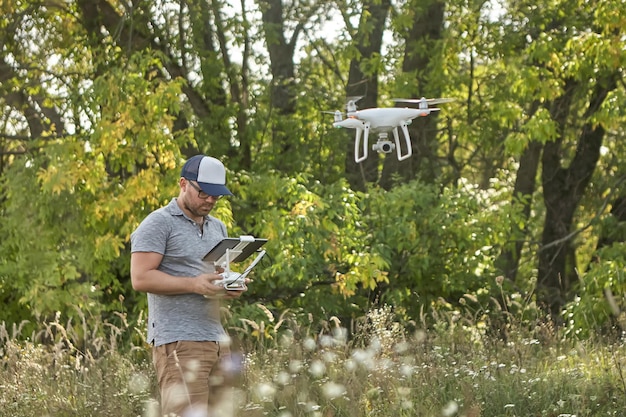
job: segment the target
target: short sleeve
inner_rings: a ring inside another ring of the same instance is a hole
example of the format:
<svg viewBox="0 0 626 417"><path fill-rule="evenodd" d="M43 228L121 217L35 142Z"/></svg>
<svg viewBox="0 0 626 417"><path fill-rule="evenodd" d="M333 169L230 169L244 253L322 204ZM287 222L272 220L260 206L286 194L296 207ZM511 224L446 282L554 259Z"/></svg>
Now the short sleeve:
<svg viewBox="0 0 626 417"><path fill-rule="evenodd" d="M145 218L135 231L131 235L131 252L155 252L161 254L165 254L166 247L170 230L170 226L165 215L161 212L153 212Z"/></svg>

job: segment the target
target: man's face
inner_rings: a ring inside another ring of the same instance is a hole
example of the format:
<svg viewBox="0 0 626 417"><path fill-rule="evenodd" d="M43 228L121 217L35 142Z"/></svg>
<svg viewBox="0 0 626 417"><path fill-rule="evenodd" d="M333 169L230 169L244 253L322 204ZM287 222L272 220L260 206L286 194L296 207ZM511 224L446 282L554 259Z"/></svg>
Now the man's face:
<svg viewBox="0 0 626 417"><path fill-rule="evenodd" d="M181 186L184 192L183 199L184 207L188 210L195 216L205 216L209 214L221 196L212 196L207 194L201 190L198 184L191 180L184 178L183 177Z"/></svg>

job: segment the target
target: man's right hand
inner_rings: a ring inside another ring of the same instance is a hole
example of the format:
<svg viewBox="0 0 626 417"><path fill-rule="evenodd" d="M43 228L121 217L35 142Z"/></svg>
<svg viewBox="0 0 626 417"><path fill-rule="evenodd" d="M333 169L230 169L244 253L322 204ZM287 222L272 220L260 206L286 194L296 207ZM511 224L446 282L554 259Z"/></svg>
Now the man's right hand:
<svg viewBox="0 0 626 417"><path fill-rule="evenodd" d="M194 292L205 296L206 297L223 297L226 292L225 288L221 285L216 284L216 281L219 281L223 279L222 275L215 273L206 273L195 277L194 282Z"/></svg>

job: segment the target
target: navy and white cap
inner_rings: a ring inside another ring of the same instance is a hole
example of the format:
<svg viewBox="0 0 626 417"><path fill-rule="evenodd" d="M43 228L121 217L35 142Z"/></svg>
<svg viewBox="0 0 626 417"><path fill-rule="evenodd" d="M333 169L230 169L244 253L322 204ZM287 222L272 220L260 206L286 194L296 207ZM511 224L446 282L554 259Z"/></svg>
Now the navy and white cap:
<svg viewBox="0 0 626 417"><path fill-rule="evenodd" d="M215 158L203 155L195 155L188 160L184 165L181 172L181 177L197 182L202 191L209 195L215 196L228 195L233 195L225 185L226 172L223 163Z"/></svg>

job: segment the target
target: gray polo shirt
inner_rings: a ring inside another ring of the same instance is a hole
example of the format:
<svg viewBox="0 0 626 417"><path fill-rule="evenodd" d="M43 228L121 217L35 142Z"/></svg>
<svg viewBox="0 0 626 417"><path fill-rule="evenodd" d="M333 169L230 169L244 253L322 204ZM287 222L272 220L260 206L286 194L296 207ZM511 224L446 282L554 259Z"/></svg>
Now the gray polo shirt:
<svg viewBox="0 0 626 417"><path fill-rule="evenodd" d="M206 216L202 234L194 221L185 215L174 198L168 205L156 210L148 215L131 235L131 252L154 252L164 255L158 270L173 276L194 277L203 273L214 272L213 266L203 261L203 256L228 235L224 223L212 216ZM220 320L220 300L206 298L198 294L162 295L148 293L148 341L156 346L182 340L193 341L223 341L226 334Z"/></svg>

